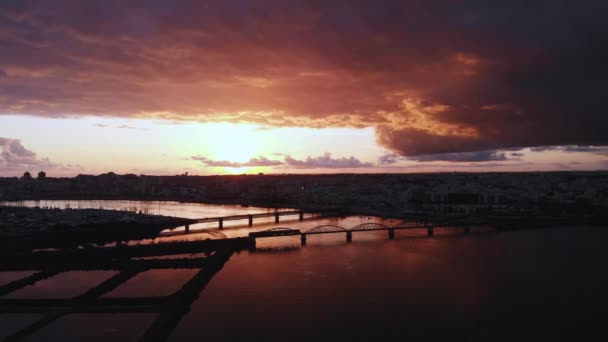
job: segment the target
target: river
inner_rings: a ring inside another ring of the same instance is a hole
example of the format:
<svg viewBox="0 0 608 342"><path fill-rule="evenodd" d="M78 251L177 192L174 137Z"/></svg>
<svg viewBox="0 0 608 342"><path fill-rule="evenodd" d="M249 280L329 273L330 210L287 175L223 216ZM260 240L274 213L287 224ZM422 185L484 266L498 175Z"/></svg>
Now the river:
<svg viewBox="0 0 608 342"><path fill-rule="evenodd" d="M230 340L261 340L284 341L322 339L379 340L407 339L422 340L559 340L565 338L588 339L595 333L603 333L601 318L608 302L608 282L604 264L608 258L608 230L597 227L578 226L499 233L486 229L475 229L467 236L457 229L438 230L434 237L427 237L425 231L397 232L395 240L388 240L386 232L355 233L352 243L346 243L344 233L310 236L306 245L301 247L299 237L284 237L260 239L257 250L234 253L203 290L169 336L169 341ZM135 341L156 319L155 313L123 313L117 314L95 313L65 315L29 337L28 341ZM118 272L112 271L73 271L60 274L0 298L68 298L80 294ZM193 269L146 270L102 297L105 298L162 296L175 292L198 271ZM362 216L342 218L309 218L301 222L292 219L277 225L301 228L333 223L347 228L363 222L395 223L381 218ZM41 318L39 314L13 314L0 314L0 338L7 336ZM159 209L158 213L200 210L196 215L215 216L219 213L261 212L269 209L194 205L186 204L180 209ZM159 239L192 239L243 236L251 229L242 225L220 230L206 227L204 232ZM28 273L0 272L0 285ZM254 230L278 226L265 222L254 226ZM132 201L118 201L130 206Z"/></svg>

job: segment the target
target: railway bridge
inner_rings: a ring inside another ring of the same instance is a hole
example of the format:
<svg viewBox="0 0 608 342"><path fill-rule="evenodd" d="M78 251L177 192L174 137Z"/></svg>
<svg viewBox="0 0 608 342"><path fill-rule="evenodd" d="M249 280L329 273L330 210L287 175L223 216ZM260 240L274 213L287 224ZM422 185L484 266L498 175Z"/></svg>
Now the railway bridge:
<svg viewBox="0 0 608 342"><path fill-rule="evenodd" d="M288 227L279 227L261 231L249 233L249 242L250 248L255 249L256 239L262 238L299 235L301 238L301 244L305 246L308 235L327 234L333 234L340 233L345 234L346 242L352 242L353 233L359 232L378 231L388 231L388 239L395 239L395 230L426 229L428 236L433 236L436 229L443 228L462 228L465 235L470 232L471 227L478 226L492 225L489 221L477 219L469 217L457 217L459 218L444 219L432 221L430 220L404 220L395 225L391 226L379 223L364 223L348 228L336 225L327 224L315 226L304 230L296 229Z"/></svg>

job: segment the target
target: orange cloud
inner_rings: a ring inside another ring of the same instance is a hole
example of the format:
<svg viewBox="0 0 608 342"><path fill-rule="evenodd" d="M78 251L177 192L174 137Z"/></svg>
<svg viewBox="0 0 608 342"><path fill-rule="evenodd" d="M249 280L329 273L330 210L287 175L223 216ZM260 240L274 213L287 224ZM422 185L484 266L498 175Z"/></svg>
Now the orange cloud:
<svg viewBox="0 0 608 342"><path fill-rule="evenodd" d="M375 127L380 145L403 155L473 151L508 147L574 144L592 145L608 143L605 104L608 70L604 61L608 55L603 39L608 33L608 22L595 7L602 6L600 0L585 8L576 4L530 8L523 0L502 4L471 1L411 1L293 2L277 1L247 2L234 6L224 2L176 1L148 1L144 4L121 1L88 2L64 0L57 3L34 1L4 2L0 7L0 113L54 117L86 115L166 119L170 121L247 122L280 127ZM561 34L563 26L572 28L568 35Z"/></svg>

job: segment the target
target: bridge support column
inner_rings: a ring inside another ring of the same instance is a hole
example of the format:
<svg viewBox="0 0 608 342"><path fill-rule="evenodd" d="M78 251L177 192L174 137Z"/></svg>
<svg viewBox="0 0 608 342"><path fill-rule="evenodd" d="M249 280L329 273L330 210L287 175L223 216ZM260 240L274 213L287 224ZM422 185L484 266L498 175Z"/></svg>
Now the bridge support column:
<svg viewBox="0 0 608 342"><path fill-rule="evenodd" d="M277 213L279 212L275 213L275 223L279 223L279 213Z"/></svg>
<svg viewBox="0 0 608 342"><path fill-rule="evenodd" d="M248 245L249 251L255 251L256 249L256 239L250 237L248 240Z"/></svg>
<svg viewBox="0 0 608 342"><path fill-rule="evenodd" d="M304 216L304 212L302 211L300 211L299 214L299 221L303 221Z"/></svg>
<svg viewBox="0 0 608 342"><path fill-rule="evenodd" d="M352 242L352 232L348 231L346 233L346 241L348 242Z"/></svg>
<svg viewBox="0 0 608 342"><path fill-rule="evenodd" d="M465 226L464 229L464 234L466 234L470 233L470 228L469 226Z"/></svg>
<svg viewBox="0 0 608 342"><path fill-rule="evenodd" d="M389 229L388 232L388 236L390 240L394 240L395 236L395 229Z"/></svg>
<svg viewBox="0 0 608 342"><path fill-rule="evenodd" d="M429 227L427 228L428 236L431 237L434 235L433 227Z"/></svg>
<svg viewBox="0 0 608 342"><path fill-rule="evenodd" d="M306 234L301 234L301 244L302 246L306 245L306 243L307 239Z"/></svg>
<svg viewBox="0 0 608 342"><path fill-rule="evenodd" d="M253 217L252 215L248 215L248 223L249 227L253 226Z"/></svg>
<svg viewBox="0 0 608 342"><path fill-rule="evenodd" d="M190 229L190 225L188 224L186 224L185 227L185 233L189 233Z"/></svg>
<svg viewBox="0 0 608 342"><path fill-rule="evenodd" d="M220 230L223 229L223 218L219 218L219 228Z"/></svg>

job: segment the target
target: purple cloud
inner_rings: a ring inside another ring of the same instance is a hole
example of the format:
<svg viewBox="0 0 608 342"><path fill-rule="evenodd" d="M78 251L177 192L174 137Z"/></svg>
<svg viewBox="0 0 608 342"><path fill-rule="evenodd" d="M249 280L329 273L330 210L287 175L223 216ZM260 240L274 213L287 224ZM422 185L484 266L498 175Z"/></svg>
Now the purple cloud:
<svg viewBox="0 0 608 342"><path fill-rule="evenodd" d="M375 127L379 144L402 157L555 145L608 145L605 100L608 96L608 47L604 40L608 33L608 2L600 0L568 1L407 1L389 0L367 1L288 1L278 0L234 2L168 1L47 1L4 1L0 6L0 115L25 113L50 117L89 115L135 118L161 118L171 122L252 122L264 127Z"/></svg>

